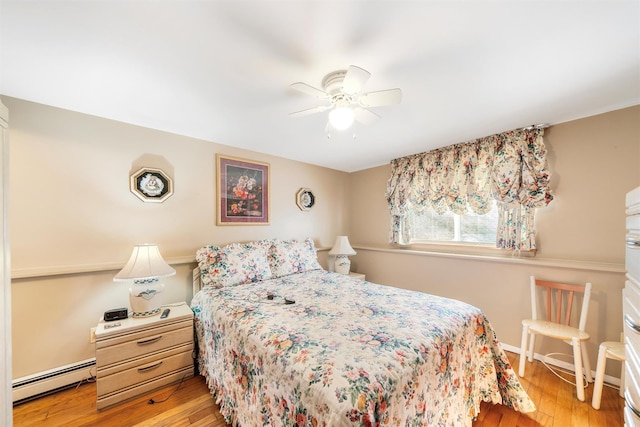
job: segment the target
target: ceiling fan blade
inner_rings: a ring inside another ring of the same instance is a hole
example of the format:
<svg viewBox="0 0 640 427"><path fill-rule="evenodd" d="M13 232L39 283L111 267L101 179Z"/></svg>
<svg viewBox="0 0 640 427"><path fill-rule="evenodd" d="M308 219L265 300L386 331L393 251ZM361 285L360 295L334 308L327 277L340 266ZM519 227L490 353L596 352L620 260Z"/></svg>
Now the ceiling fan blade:
<svg viewBox="0 0 640 427"><path fill-rule="evenodd" d="M342 90L344 93L352 95L360 92L371 75L369 72L363 69L356 66L351 65L348 69L346 74L342 83Z"/></svg>
<svg viewBox="0 0 640 427"><path fill-rule="evenodd" d="M390 105L399 104L402 99L402 93L400 89L396 88L397 89L392 89L370 92L364 94L360 96L359 101L360 105L364 107L372 107Z"/></svg>
<svg viewBox="0 0 640 427"><path fill-rule="evenodd" d="M380 119L380 116L369 110L360 107L354 108L355 120L365 125L369 125L374 123Z"/></svg>
<svg viewBox="0 0 640 427"><path fill-rule="evenodd" d="M295 112L289 113L289 116L294 117L299 117L325 111L331 107L329 106L319 106L311 108Z"/></svg>
<svg viewBox="0 0 640 427"><path fill-rule="evenodd" d="M330 95L320 89L314 87L302 82L297 82L290 85L292 88L309 95L316 97L320 99L328 99Z"/></svg>

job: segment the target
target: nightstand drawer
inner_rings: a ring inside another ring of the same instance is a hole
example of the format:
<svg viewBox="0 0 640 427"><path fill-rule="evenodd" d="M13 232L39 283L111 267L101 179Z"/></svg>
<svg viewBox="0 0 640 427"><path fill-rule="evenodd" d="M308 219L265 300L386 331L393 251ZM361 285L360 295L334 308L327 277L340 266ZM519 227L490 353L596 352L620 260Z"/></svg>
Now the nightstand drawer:
<svg viewBox="0 0 640 427"><path fill-rule="evenodd" d="M98 396L103 396L113 392L143 383L171 372L194 366L193 365L192 344L178 347L171 350L147 356L134 361L114 366L98 371L97 392Z"/></svg>
<svg viewBox="0 0 640 427"><path fill-rule="evenodd" d="M193 376L194 372L193 364L189 367L182 370L173 372L166 375L127 389L122 390L117 393L114 393L97 397L96 409L99 410L112 406L121 402L151 391L166 385L178 382L188 377Z"/></svg>
<svg viewBox="0 0 640 427"><path fill-rule="evenodd" d="M192 322L188 321L185 326L179 329L175 329L176 325L170 325L154 329L151 334L147 331L142 332L98 342L96 344L96 358L98 370L102 367L123 361L132 359L181 344L186 343L191 344L193 341L193 331Z"/></svg>

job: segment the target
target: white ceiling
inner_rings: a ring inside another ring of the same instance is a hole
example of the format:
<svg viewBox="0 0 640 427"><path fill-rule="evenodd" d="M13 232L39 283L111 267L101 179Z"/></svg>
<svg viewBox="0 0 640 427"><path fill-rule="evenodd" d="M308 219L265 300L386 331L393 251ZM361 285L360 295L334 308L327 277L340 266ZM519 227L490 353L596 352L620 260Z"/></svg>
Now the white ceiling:
<svg viewBox="0 0 640 427"><path fill-rule="evenodd" d="M376 1L354 0L332 1L243 0L193 1L46 1L0 0L0 93L5 95L350 172L388 163L391 159L536 123L555 124L640 103L640 1L588 1L482 1ZM319 105L323 102L288 87L299 80L319 88L325 74L354 64L372 73L365 89L370 91L399 87L404 92L401 105L373 108L383 118L372 126L355 125L354 132L333 133L330 140L325 133L326 113L292 119L288 113Z"/></svg>

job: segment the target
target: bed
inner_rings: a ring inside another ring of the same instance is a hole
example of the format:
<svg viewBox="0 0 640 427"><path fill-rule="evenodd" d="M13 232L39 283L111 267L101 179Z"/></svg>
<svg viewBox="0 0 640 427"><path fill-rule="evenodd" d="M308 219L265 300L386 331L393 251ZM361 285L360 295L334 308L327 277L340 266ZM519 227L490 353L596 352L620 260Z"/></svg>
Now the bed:
<svg viewBox="0 0 640 427"><path fill-rule="evenodd" d="M205 246L197 252L198 267L194 272L194 296L192 302L198 346L198 365L227 422L239 426L470 426L477 415L482 401L506 405L522 413L535 410L534 405L520 384L482 310L460 301L368 282L323 270L317 260L313 240L269 240L222 246Z"/></svg>

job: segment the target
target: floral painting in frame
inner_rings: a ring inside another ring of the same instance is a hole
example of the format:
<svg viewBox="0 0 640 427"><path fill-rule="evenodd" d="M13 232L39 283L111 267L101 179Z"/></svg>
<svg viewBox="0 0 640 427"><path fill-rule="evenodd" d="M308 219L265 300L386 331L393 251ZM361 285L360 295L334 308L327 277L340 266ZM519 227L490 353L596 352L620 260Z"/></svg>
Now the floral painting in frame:
<svg viewBox="0 0 640 427"><path fill-rule="evenodd" d="M259 162L243 159L224 156L217 153L216 157L217 171L217 225L269 225L269 178L270 172L268 163Z"/></svg>

